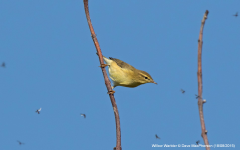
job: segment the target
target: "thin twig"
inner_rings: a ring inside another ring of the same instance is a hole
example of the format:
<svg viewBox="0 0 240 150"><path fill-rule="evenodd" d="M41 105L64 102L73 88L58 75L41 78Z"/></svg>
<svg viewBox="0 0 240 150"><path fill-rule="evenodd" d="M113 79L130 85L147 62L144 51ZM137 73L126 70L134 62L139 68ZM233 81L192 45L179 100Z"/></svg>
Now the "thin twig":
<svg viewBox="0 0 240 150"><path fill-rule="evenodd" d="M201 128L202 132L201 135L204 141L205 145L209 145L208 139L207 136L207 131L205 125L205 123L203 115L203 108L202 91L202 48L203 40L202 42L203 32L203 28L209 12L207 9L206 11L203 18L201 22L201 26L200 31L198 43L198 70L197 74L198 80L198 104L200 120L201 124ZM210 150L210 148L208 147L206 147L206 150Z"/></svg>
<svg viewBox="0 0 240 150"><path fill-rule="evenodd" d="M107 75L106 70L104 67L101 67L105 82L105 84L107 88L112 105L114 111L116 124L116 135L117 139L116 144L116 150L121 150L121 137L120 120L119 115L116 102L114 96L110 91L112 91L111 83ZM88 4L88 0L83 0L84 2L84 6L87 20L90 30L92 39L93 39L94 44L96 48L100 63L101 64L99 65L104 64L102 53L100 47L95 33L92 25L89 13Z"/></svg>

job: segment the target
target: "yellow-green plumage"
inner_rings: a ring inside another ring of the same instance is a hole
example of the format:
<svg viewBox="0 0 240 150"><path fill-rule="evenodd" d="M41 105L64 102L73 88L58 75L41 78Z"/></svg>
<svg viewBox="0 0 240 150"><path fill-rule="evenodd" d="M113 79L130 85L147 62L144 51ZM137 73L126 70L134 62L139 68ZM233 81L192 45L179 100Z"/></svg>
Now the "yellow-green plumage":
<svg viewBox="0 0 240 150"><path fill-rule="evenodd" d="M145 83L155 83L152 78L147 72L139 70L128 64L118 59L113 58L109 57L109 59L103 56L104 61L109 65L109 75L113 82L113 88L117 86L122 86L129 87L133 88Z"/></svg>

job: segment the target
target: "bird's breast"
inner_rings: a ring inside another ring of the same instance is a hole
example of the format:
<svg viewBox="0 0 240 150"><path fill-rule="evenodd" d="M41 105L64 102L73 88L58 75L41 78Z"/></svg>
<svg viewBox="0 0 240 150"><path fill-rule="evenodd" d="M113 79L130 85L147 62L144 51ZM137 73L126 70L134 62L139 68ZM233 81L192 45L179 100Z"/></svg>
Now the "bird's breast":
<svg viewBox="0 0 240 150"><path fill-rule="evenodd" d="M134 72L131 70L119 67L116 63L112 63L109 67L109 74L111 79L113 80L114 84L114 85L119 86L131 87L135 87L141 84L136 82L135 83L134 76Z"/></svg>

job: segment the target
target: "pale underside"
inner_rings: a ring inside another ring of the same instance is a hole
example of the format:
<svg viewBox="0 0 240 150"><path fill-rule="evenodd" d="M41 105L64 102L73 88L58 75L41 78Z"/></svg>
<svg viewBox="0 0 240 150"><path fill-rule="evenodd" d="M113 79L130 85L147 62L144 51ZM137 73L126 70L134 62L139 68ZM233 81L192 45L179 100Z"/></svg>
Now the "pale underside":
<svg viewBox="0 0 240 150"><path fill-rule="evenodd" d="M135 80L127 76L134 76L134 72L132 70L128 70L123 68L118 67L120 66L116 66L114 65L117 65L116 63L112 63L112 64L113 65L109 66L109 70L110 78L112 79L113 83L113 87L119 86L132 87L132 88L140 85L141 83L137 82L133 81ZM115 66L116 67L112 67L114 66ZM117 72L116 70L117 68Z"/></svg>
<svg viewBox="0 0 240 150"><path fill-rule="evenodd" d="M118 59L114 59L114 58L109 59L105 57L104 58L105 62L109 65L109 73L111 80L112 78L113 84L113 88L117 86L121 86L130 87L132 88L141 85L141 83L135 81L134 78L128 77L131 76L135 76L134 70L138 70L132 66L128 64L127 64L122 61ZM114 60L111 60L112 59Z"/></svg>

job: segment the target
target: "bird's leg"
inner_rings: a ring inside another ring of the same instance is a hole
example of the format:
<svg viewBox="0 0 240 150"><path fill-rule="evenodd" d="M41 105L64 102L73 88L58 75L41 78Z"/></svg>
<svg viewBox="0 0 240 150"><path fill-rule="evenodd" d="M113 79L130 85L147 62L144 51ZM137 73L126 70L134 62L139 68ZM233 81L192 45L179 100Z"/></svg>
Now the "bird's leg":
<svg viewBox="0 0 240 150"><path fill-rule="evenodd" d="M113 90L114 88L114 86L112 86L112 91L111 89L107 94L114 94L116 92Z"/></svg>
<svg viewBox="0 0 240 150"><path fill-rule="evenodd" d="M112 95L116 92L113 90L110 91L106 94L112 94Z"/></svg>
<svg viewBox="0 0 240 150"><path fill-rule="evenodd" d="M98 67L105 68L107 66L111 66L106 64L102 64Z"/></svg>
<svg viewBox="0 0 240 150"><path fill-rule="evenodd" d="M106 64L102 64L98 67L105 68L107 66L111 66ZM98 51L96 54L98 55Z"/></svg>

